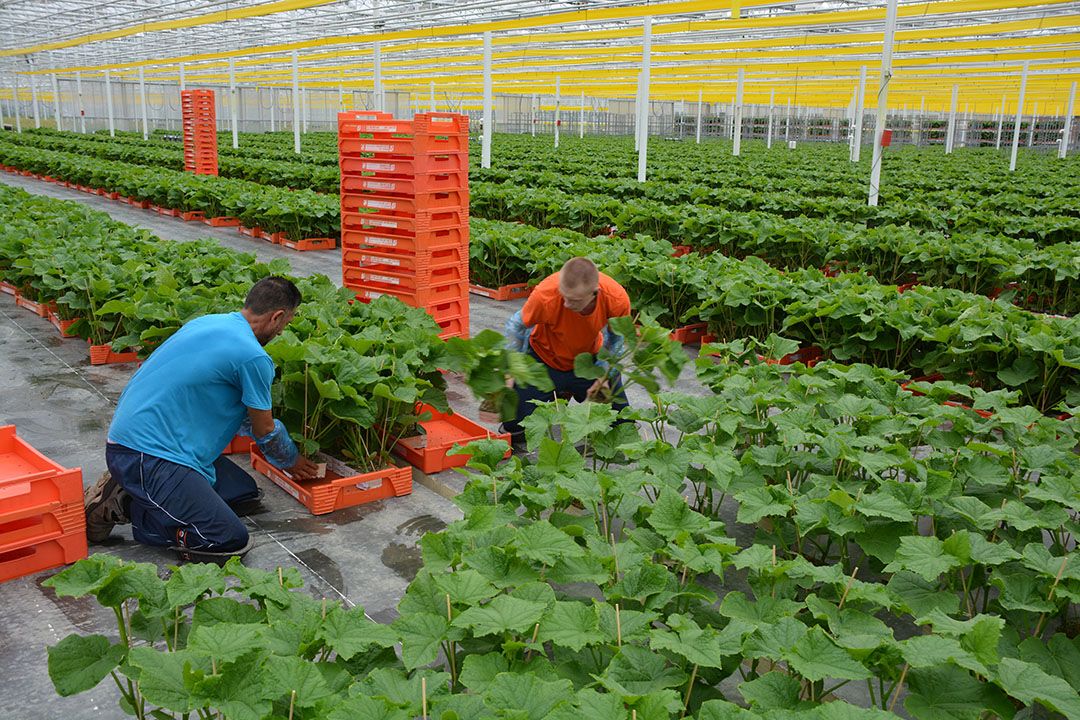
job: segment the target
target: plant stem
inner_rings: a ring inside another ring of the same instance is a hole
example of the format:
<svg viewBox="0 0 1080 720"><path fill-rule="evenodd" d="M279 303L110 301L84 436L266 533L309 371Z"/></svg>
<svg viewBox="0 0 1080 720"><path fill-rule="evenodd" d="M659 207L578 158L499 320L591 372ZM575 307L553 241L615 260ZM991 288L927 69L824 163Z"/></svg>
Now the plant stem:
<svg viewBox="0 0 1080 720"><path fill-rule="evenodd" d="M909 669L909 664L905 663L901 675L893 689L891 699L887 711L892 712L899 697L900 692Z"/></svg>
<svg viewBox="0 0 1080 720"><path fill-rule="evenodd" d="M687 712L692 690L698 670L698 665L696 664L692 667L692 672L687 686L683 709L680 718L684 718Z"/></svg>

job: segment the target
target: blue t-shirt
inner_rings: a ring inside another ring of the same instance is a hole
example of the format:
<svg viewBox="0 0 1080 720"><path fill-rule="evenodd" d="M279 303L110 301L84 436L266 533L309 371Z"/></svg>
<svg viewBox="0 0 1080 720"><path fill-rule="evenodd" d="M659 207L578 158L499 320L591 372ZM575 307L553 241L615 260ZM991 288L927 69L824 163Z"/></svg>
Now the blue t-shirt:
<svg viewBox="0 0 1080 720"><path fill-rule="evenodd" d="M213 484L216 480L213 463L232 439L247 414L247 409L270 410L274 365L240 312L202 316L186 324L151 354L131 379L120 397L108 435L111 442L197 470Z"/></svg>

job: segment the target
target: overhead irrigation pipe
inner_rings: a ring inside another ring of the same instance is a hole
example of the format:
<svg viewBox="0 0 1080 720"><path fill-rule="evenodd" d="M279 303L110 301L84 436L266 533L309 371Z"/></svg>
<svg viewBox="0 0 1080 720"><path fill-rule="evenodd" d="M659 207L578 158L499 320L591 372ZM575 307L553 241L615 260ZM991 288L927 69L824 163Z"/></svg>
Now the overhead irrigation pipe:
<svg viewBox="0 0 1080 720"><path fill-rule="evenodd" d="M294 50L292 54L292 99L293 121L294 151L297 155L301 153L300 128L299 84L298 67L298 53Z"/></svg>
<svg viewBox="0 0 1080 720"><path fill-rule="evenodd" d="M865 112L865 95L867 72L867 67L863 64L860 68L860 74L853 130L852 131L851 145L849 157L850 162L860 162L863 130L863 124Z"/></svg>
<svg viewBox="0 0 1080 720"><path fill-rule="evenodd" d="M733 132L733 156L739 156L741 151L741 144L743 119L744 79L744 68L739 67L737 74L736 109L734 119L735 126Z"/></svg>
<svg viewBox="0 0 1080 720"><path fill-rule="evenodd" d="M105 89L109 132L111 137L115 137L115 125L113 99L111 89L111 70L105 70Z"/></svg>
<svg viewBox="0 0 1080 720"><path fill-rule="evenodd" d="M1072 127L1073 118L1077 88L1077 81L1071 83L1070 93L1066 111L1063 133L1058 152L1059 159L1064 159L1066 158Z"/></svg>
<svg viewBox="0 0 1080 720"><path fill-rule="evenodd" d="M959 86L954 84L952 89L950 113L947 125L947 132L945 146L945 154L951 154L954 148L954 139L956 126Z"/></svg>
<svg viewBox="0 0 1080 720"><path fill-rule="evenodd" d="M646 16L643 20L643 34L641 79L642 95L640 122L638 129L640 136L638 147L638 182L646 182L646 177L649 109L651 60L652 36L652 16Z"/></svg>
<svg viewBox="0 0 1080 720"><path fill-rule="evenodd" d="M1015 171L1017 164L1017 157L1023 112L1029 68L1029 62L1025 61L1022 67L1021 80L1016 117L1013 130L1013 136L1009 168L1010 172Z"/></svg>
<svg viewBox="0 0 1080 720"><path fill-rule="evenodd" d="M492 33L486 30L483 34L483 104L481 148L481 167L487 169L491 167L491 150L493 115L493 89L492 66Z"/></svg>
<svg viewBox="0 0 1080 720"><path fill-rule="evenodd" d="M892 58L897 19L898 0L888 0L878 98L878 105L875 129L868 202L869 206L877 206L879 198L881 169L883 150L882 142L887 118L888 86L892 76Z"/></svg>

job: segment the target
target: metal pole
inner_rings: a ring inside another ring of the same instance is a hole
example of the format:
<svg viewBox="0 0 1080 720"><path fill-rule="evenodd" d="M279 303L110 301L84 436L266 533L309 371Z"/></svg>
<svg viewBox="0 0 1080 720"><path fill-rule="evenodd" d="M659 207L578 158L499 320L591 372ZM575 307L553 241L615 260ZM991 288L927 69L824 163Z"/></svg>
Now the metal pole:
<svg viewBox="0 0 1080 720"><path fill-rule="evenodd" d="M232 148L238 148L238 95L235 77L235 60L231 57L228 64L229 74L229 97L230 119L232 139Z"/></svg>
<svg viewBox="0 0 1080 720"><path fill-rule="evenodd" d="M560 138L560 99L561 95L560 84L561 78L557 75L555 79L555 86L554 135L554 147L558 150Z"/></svg>
<svg viewBox="0 0 1080 720"><path fill-rule="evenodd" d="M767 149L771 149L772 144L774 120L775 89L770 89L770 97L768 118L767 131Z"/></svg>
<svg viewBox="0 0 1080 720"><path fill-rule="evenodd" d="M640 70L637 76L637 83L634 107L633 124L634 150L636 153L638 151L640 142L640 134L639 129L641 118L642 90L642 75Z"/></svg>
<svg viewBox="0 0 1080 720"><path fill-rule="evenodd" d="M530 120L531 136L536 137L536 127L537 121L536 117L537 107L537 93L532 94L530 109Z"/></svg>
<svg viewBox="0 0 1080 720"><path fill-rule="evenodd" d="M995 148L1000 150L1003 130L1003 123L1006 110L1006 96L1004 93L1002 96L996 137Z"/></svg>
<svg viewBox="0 0 1080 720"><path fill-rule="evenodd" d="M585 94L583 89L580 94L580 101L581 105L580 109L579 130L579 139L583 139L584 135L585 121Z"/></svg>
<svg viewBox="0 0 1080 720"><path fill-rule="evenodd" d="M297 51L292 51L292 99L293 121L294 151L297 155L301 153L300 125L300 108L299 101L300 95L298 69L298 55Z"/></svg>
<svg viewBox="0 0 1080 720"><path fill-rule="evenodd" d="M921 138L925 112L925 102L926 104L925 96L921 97L917 126L917 131L914 135L914 144L917 146L921 145ZM914 121L913 126L914 128Z"/></svg>
<svg viewBox="0 0 1080 720"><path fill-rule="evenodd" d="M1017 163L1017 157L1025 97L1029 66L1029 62L1025 61L1022 67L1021 81L1015 122L1013 130L1013 136L1010 160L1010 172L1015 171Z"/></svg>
<svg viewBox="0 0 1080 720"><path fill-rule="evenodd" d="M105 70L105 91L107 104L108 120L108 126L111 137L115 137L115 126L113 102L111 91L111 74L110 70Z"/></svg>
<svg viewBox="0 0 1080 720"><path fill-rule="evenodd" d="M186 85L185 64L181 62L179 65L179 79L180 91L182 92L186 90Z"/></svg>
<svg viewBox="0 0 1080 720"><path fill-rule="evenodd" d="M308 125L309 111L307 89L305 88L301 88L300 96L302 116L302 132L306 134L308 131Z"/></svg>
<svg viewBox="0 0 1080 720"><path fill-rule="evenodd" d="M785 142L789 141L790 137L791 114L792 106L792 101L789 96L787 103L787 112L785 122Z"/></svg>
<svg viewBox="0 0 1080 720"><path fill-rule="evenodd" d="M1071 133L1077 88L1077 83L1075 80L1071 85L1069 99L1067 105L1062 138L1058 152L1058 157L1062 159L1066 158Z"/></svg>
<svg viewBox="0 0 1080 720"><path fill-rule="evenodd" d="M149 136L148 125L148 119L144 72L144 69L141 65L138 69L139 92L140 100L140 109L142 133L143 139L147 140Z"/></svg>
<svg viewBox="0 0 1080 720"><path fill-rule="evenodd" d="M733 141L733 156L739 156L741 152L741 142L742 136L743 114L744 84L744 68L739 68L737 72L736 107L734 118Z"/></svg>
<svg viewBox="0 0 1080 720"><path fill-rule="evenodd" d="M19 88L18 77L17 73L14 77L14 107L16 131L17 133L21 133L21 114L19 104Z"/></svg>
<svg viewBox="0 0 1080 720"><path fill-rule="evenodd" d="M83 102L84 99L81 80L81 72L76 71L76 89L78 100L78 109L80 121L80 132L84 134L86 133L86 127L85 108Z"/></svg>
<svg viewBox="0 0 1080 720"><path fill-rule="evenodd" d="M865 111L865 96L867 72L867 67L864 65L860 67L860 77L858 89L854 126L852 134L851 144L849 158L851 162L859 162L861 157L861 150L863 131L863 126Z"/></svg>
<svg viewBox="0 0 1080 720"><path fill-rule="evenodd" d="M735 131L736 98L733 95L731 102L727 126L728 131L727 135L730 140L734 141Z"/></svg>
<svg viewBox="0 0 1080 720"><path fill-rule="evenodd" d="M53 98L54 113L54 117L57 131L62 129L61 124L61 101L57 77L54 72L51 76L51 82ZM2 121L0 121L0 125L2 125Z"/></svg>
<svg viewBox="0 0 1080 720"><path fill-rule="evenodd" d="M40 111L38 106L36 88L36 79L34 75L29 76L29 81L31 93L32 110L35 128L39 129L41 125L40 115Z"/></svg>
<svg viewBox="0 0 1080 720"><path fill-rule="evenodd" d="M385 111L385 105L383 95L383 85L381 59L381 42L375 42L373 45L373 76L374 84L373 91L374 95L373 102L375 110L380 112Z"/></svg>
<svg viewBox="0 0 1080 720"><path fill-rule="evenodd" d="M435 84L432 79L429 84L429 111L433 113L436 112Z"/></svg>
<svg viewBox="0 0 1080 720"><path fill-rule="evenodd" d="M483 36L483 110L481 156L481 168L491 168L491 149L493 114L492 48L492 36L490 31L484 31Z"/></svg>
<svg viewBox="0 0 1080 720"><path fill-rule="evenodd" d="M878 206L882 155L883 154L882 139L887 119L888 87L892 74L892 58L897 18L898 0L888 0L884 37L880 80L878 96L878 105L875 129L868 202L869 206Z"/></svg>
<svg viewBox="0 0 1080 720"><path fill-rule="evenodd" d="M277 95L277 88L270 88L270 132L276 132L276 117Z"/></svg>
<svg viewBox="0 0 1080 720"><path fill-rule="evenodd" d="M1027 145L1029 148L1033 146L1035 131L1035 127L1038 120L1038 103L1037 101L1033 103L1033 113L1031 122L1029 128L1029 133Z"/></svg>
<svg viewBox="0 0 1080 720"><path fill-rule="evenodd" d="M638 182L646 181L650 84L651 62L652 28L652 16L646 16L643 20L642 72L642 97L641 120L638 130L640 135L638 147Z"/></svg>
<svg viewBox="0 0 1080 720"><path fill-rule="evenodd" d="M958 104L958 94L959 90L958 85L954 84L952 90L950 110L947 128L947 132L945 144L945 154L951 154L953 150L956 125L956 116Z"/></svg>
<svg viewBox="0 0 1080 720"><path fill-rule="evenodd" d="M702 112L703 91L699 87L699 94L697 106L696 123L696 144L700 144L701 140Z"/></svg>

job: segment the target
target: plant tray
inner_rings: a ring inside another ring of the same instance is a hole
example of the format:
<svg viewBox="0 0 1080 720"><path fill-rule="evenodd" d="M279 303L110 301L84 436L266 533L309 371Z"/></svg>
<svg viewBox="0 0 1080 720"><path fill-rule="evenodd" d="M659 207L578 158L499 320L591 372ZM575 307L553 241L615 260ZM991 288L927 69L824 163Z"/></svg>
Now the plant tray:
<svg viewBox="0 0 1080 720"><path fill-rule="evenodd" d="M337 245L336 239L332 238L307 238L298 240L281 239L280 244L284 247L298 251L326 250L335 249Z"/></svg>
<svg viewBox="0 0 1080 720"><path fill-rule="evenodd" d="M412 467L390 467L368 473L339 475L328 467L326 478L310 481L298 481L267 462L256 446L252 446L250 453L252 467L295 498L315 515L325 514L344 508L410 494L412 487Z"/></svg>
<svg viewBox="0 0 1080 720"><path fill-rule="evenodd" d="M238 218L226 216L217 216L219 217L207 218L204 217L203 222L207 225L213 227L237 227L241 224Z"/></svg>
<svg viewBox="0 0 1080 720"><path fill-rule="evenodd" d="M254 440L246 436L237 435L225 448L221 454L226 455L248 453L255 444Z"/></svg>
<svg viewBox="0 0 1080 720"><path fill-rule="evenodd" d="M20 294L15 295L17 305L31 311L39 316L48 319L50 310L48 303L39 303L28 299Z"/></svg>
<svg viewBox="0 0 1080 720"><path fill-rule="evenodd" d="M0 582L3 582L72 563L87 556L87 542L85 530L81 529L64 536L0 553Z"/></svg>
<svg viewBox="0 0 1080 720"><path fill-rule="evenodd" d="M283 232L269 232L262 230L260 233L260 237L266 241L275 244L281 244L287 238L287 233Z"/></svg>
<svg viewBox="0 0 1080 720"><path fill-rule="evenodd" d="M239 225L238 228L240 234L250 237L257 238L262 238L262 233L261 228L257 227L247 227L243 225Z"/></svg>
<svg viewBox="0 0 1080 720"><path fill-rule="evenodd" d="M48 458L18 436L14 425L0 426L0 498L3 510L0 514L0 523L4 523L9 515L31 510L76 503L82 508L82 474L80 468L65 468Z"/></svg>
<svg viewBox="0 0 1080 720"><path fill-rule="evenodd" d="M194 221L205 222L205 213L201 211L189 211L191 212L178 211L177 217L188 222Z"/></svg>
<svg viewBox="0 0 1080 720"><path fill-rule="evenodd" d="M808 346L783 356L779 359L768 358L759 355L758 359L767 364L778 365L791 365L797 363L802 363L808 367L813 367L819 362L824 359L824 351L820 348L816 346Z"/></svg>
<svg viewBox="0 0 1080 720"><path fill-rule="evenodd" d="M69 328L76 323L79 319L72 319L66 320L62 319L54 312L50 312L48 318L53 325L57 328L63 338L75 338L79 336L68 332Z"/></svg>
<svg viewBox="0 0 1080 720"><path fill-rule="evenodd" d="M120 194L117 192L108 192L104 195L110 199L116 201L120 199Z"/></svg>
<svg viewBox="0 0 1080 720"><path fill-rule="evenodd" d="M469 284L469 292L473 294L485 297L498 301L506 301L519 299L528 297L532 293L533 287L526 283L519 283L499 287L494 289L474 284Z"/></svg>
<svg viewBox="0 0 1080 720"><path fill-rule="evenodd" d="M0 281L0 293L9 295L14 296L18 296L17 290L15 286L5 281Z"/></svg>
<svg viewBox="0 0 1080 720"><path fill-rule="evenodd" d="M109 191L104 188L98 188L93 190L93 192L100 196L104 197L108 197L110 195Z"/></svg>
<svg viewBox="0 0 1080 720"><path fill-rule="evenodd" d="M26 546L57 538L76 532L85 532L85 510L81 501L65 503L49 503L40 507L32 507L0 514L0 556Z"/></svg>
<svg viewBox="0 0 1080 720"><path fill-rule="evenodd" d="M139 360L137 352L133 351L119 352L114 352L109 344L103 345L91 345L89 349L90 365L118 364L122 363L135 362Z"/></svg>
<svg viewBox="0 0 1080 720"><path fill-rule="evenodd" d="M671 332L670 336L673 341L688 344L700 343L707 334L707 323L695 323L693 324L677 328Z"/></svg>
<svg viewBox="0 0 1080 720"><path fill-rule="evenodd" d="M684 245L673 245L672 257L679 257L687 255L692 251L692 246L682 244Z"/></svg>
<svg viewBox="0 0 1080 720"><path fill-rule="evenodd" d="M498 434L459 414L444 414L427 405L423 405L418 409L418 414L431 412L432 419L418 423L423 430L421 434L403 439L394 446L393 452L425 473L430 474L465 465L470 456L465 454L447 455L454 447L466 445L473 441L485 439L503 439L509 443L510 438L509 434ZM511 453L508 447L507 456Z"/></svg>

